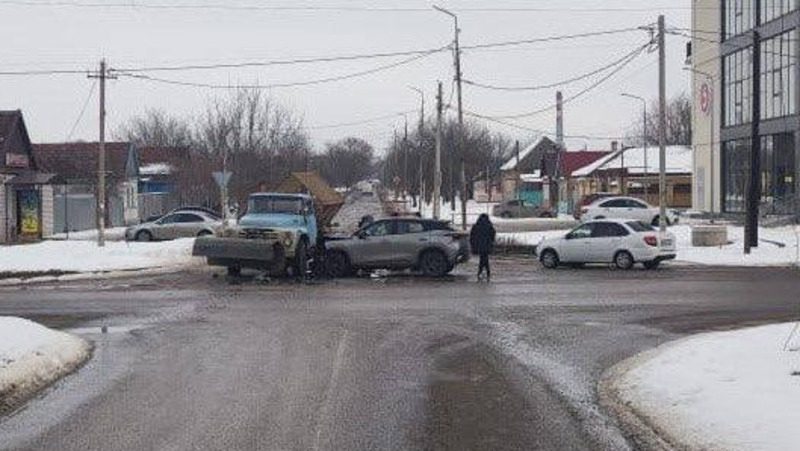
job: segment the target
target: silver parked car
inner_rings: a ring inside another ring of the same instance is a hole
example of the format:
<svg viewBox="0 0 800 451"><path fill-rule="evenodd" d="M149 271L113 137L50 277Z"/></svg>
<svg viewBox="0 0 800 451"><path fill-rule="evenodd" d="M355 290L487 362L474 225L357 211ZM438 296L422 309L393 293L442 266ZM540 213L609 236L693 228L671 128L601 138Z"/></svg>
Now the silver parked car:
<svg viewBox="0 0 800 451"><path fill-rule="evenodd" d="M177 209L155 220L130 227L125 231L125 239L131 241L146 241L165 240L212 235L218 231L222 224L221 219L209 211L201 209Z"/></svg>
<svg viewBox="0 0 800 451"><path fill-rule="evenodd" d="M344 277L352 274L359 269L412 269L420 271L427 276L440 277L452 271L456 265L469 259L468 235L454 230L445 222L415 218L391 218L376 221L362 228L349 238L327 241L326 267L328 274L333 277Z"/></svg>

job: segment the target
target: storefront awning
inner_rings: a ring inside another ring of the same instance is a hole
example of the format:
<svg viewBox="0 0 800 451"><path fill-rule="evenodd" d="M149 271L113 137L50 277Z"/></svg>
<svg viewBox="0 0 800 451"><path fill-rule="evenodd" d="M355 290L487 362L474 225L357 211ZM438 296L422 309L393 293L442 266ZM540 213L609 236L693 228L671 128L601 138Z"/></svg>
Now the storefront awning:
<svg viewBox="0 0 800 451"><path fill-rule="evenodd" d="M42 185L49 184L55 178L55 174L51 174L38 172L27 172L15 176L6 182L6 185Z"/></svg>

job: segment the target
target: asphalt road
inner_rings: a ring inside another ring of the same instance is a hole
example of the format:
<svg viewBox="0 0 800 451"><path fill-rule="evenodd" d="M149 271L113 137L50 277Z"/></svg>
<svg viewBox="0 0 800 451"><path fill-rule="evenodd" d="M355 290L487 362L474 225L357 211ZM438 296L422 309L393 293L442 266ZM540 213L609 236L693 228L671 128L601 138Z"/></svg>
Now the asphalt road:
<svg viewBox="0 0 800 451"><path fill-rule="evenodd" d="M723 269L670 266L658 271L617 271L606 268L545 271L529 260L505 259L495 262L495 281L479 285L471 279L474 263L444 281L405 276L351 279L308 285L250 280L232 286L207 270L141 278L0 289L0 315L20 315L81 334L97 344L93 360L16 413L0 421L0 449L75 450L217 450L221 449L320 450L429 449L433 450L636 449L640 447L597 402L597 381L606 368L642 350L691 332L800 318L800 273L786 269ZM107 334L99 334L100 325L111 326Z"/></svg>

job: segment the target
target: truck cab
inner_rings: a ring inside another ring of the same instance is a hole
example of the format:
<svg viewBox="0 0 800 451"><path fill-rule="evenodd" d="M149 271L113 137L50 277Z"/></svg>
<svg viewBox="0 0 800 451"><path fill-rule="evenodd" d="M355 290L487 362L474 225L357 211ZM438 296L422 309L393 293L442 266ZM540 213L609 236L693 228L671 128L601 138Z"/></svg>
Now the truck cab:
<svg viewBox="0 0 800 451"><path fill-rule="evenodd" d="M249 196L246 212L239 220L237 226L225 228L216 236L199 238L195 241L193 255L206 257L209 265L227 267L229 275L238 275L242 268L269 270L290 268L295 275L301 276L307 272L308 260L318 239L319 227L312 197L305 194L265 193L254 193Z"/></svg>

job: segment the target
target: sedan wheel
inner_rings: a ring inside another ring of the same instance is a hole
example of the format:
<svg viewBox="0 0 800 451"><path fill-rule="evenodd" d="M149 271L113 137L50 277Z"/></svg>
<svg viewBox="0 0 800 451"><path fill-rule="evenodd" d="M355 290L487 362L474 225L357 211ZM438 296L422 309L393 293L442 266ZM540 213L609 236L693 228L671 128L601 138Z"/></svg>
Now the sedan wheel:
<svg viewBox="0 0 800 451"><path fill-rule="evenodd" d="M620 251L615 255L614 259L614 263L617 268L623 270L628 270L632 268L634 264L634 260L632 256L629 252L625 251Z"/></svg>
<svg viewBox="0 0 800 451"><path fill-rule="evenodd" d="M545 268L552 269L556 269L559 265L559 258L556 252L552 249L548 249L542 253L540 260L542 264Z"/></svg>
<svg viewBox="0 0 800 451"><path fill-rule="evenodd" d="M450 267L446 257L441 251L429 251L422 255L420 262L420 268L425 275L431 277L441 277L445 275L450 271Z"/></svg>
<svg viewBox="0 0 800 451"><path fill-rule="evenodd" d="M152 234L148 231L144 230L137 233L135 237L137 242L138 241L143 242L148 242L153 240L153 238Z"/></svg>

